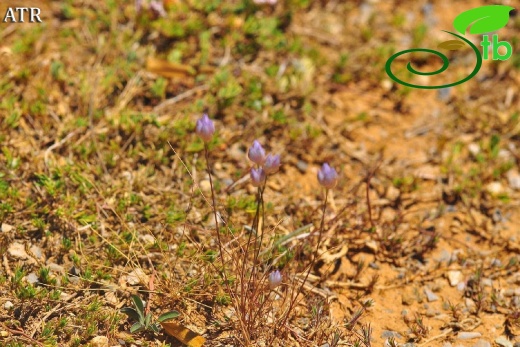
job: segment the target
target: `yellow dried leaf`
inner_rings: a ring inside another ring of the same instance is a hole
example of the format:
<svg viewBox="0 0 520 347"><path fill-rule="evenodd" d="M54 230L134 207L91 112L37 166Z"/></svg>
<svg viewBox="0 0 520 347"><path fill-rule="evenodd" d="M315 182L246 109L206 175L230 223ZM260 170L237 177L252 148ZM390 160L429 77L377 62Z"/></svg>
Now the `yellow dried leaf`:
<svg viewBox="0 0 520 347"><path fill-rule="evenodd" d="M168 334L174 337L181 342L189 347L202 347L206 339L202 336L182 325L172 321L167 322L162 322L160 323L166 332Z"/></svg>

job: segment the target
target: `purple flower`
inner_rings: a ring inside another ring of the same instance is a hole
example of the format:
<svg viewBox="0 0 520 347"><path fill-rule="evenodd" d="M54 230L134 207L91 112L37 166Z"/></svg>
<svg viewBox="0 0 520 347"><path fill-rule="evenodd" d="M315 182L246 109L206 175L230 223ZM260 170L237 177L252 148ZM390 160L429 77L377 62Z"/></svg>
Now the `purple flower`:
<svg viewBox="0 0 520 347"><path fill-rule="evenodd" d="M275 173L279 170L280 164L280 155L276 155L268 154L265 160L264 165L263 167L266 173L267 174L271 174Z"/></svg>
<svg viewBox="0 0 520 347"><path fill-rule="evenodd" d="M215 131L214 123L210 119L207 114L203 114L202 118L198 119L196 125L196 132L199 137L205 142L209 142L212 138L213 135Z"/></svg>
<svg viewBox="0 0 520 347"><path fill-rule="evenodd" d="M164 17L167 15L163 5L163 1L162 0L160 1L151 1L149 5L150 10L156 15L159 16Z"/></svg>
<svg viewBox="0 0 520 347"><path fill-rule="evenodd" d="M278 269L269 274L268 279L270 289L272 290L279 286L282 282L282 276Z"/></svg>
<svg viewBox="0 0 520 347"><path fill-rule="evenodd" d="M265 159L265 151L261 145L257 140L254 140L253 145L249 148L248 155L249 159L258 165L262 165L264 163Z"/></svg>
<svg viewBox="0 0 520 347"><path fill-rule="evenodd" d="M142 2L144 1L140 0L135 0L135 9L137 14L139 14L141 12L142 8Z"/></svg>
<svg viewBox="0 0 520 347"><path fill-rule="evenodd" d="M266 179L266 175L265 171L261 168L255 169L257 168L252 168L250 172L251 179L253 186L258 187L259 187L264 184L264 183Z"/></svg>
<svg viewBox="0 0 520 347"><path fill-rule="evenodd" d="M326 163L324 163L321 168L318 172L318 180L321 185L327 189L331 189L335 187L337 183L338 179L338 175L337 172Z"/></svg>

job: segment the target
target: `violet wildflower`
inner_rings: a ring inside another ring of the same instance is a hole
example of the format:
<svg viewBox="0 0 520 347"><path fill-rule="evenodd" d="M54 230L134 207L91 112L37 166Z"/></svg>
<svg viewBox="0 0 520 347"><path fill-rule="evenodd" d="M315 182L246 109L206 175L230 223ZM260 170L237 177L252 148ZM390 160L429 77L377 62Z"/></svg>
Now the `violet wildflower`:
<svg viewBox="0 0 520 347"><path fill-rule="evenodd" d="M139 14L140 13L142 9L142 4L143 0L135 0L135 9L137 14Z"/></svg>
<svg viewBox="0 0 520 347"><path fill-rule="evenodd" d="M203 114L202 118L198 119L196 125L196 132L199 137L205 142L209 142L212 138L213 135L215 131L214 123L210 119L207 114Z"/></svg>
<svg viewBox="0 0 520 347"><path fill-rule="evenodd" d="M276 155L268 154L265 160L263 167L266 173L267 174L271 174L275 173L279 170L280 164L280 155Z"/></svg>
<svg viewBox="0 0 520 347"><path fill-rule="evenodd" d="M252 145L249 149L248 154L248 158L256 164L258 165L262 165L264 163L265 159L265 151L260 143L256 140L255 140Z"/></svg>
<svg viewBox="0 0 520 347"><path fill-rule="evenodd" d="M272 290L279 286L282 282L282 276L279 270L275 270L269 274L268 279L270 289Z"/></svg>
<svg viewBox="0 0 520 347"><path fill-rule="evenodd" d="M260 168L256 169L257 168L252 168L250 172L251 180L253 186L258 187L259 187L264 184L264 183L266 179L266 174L264 170L265 169Z"/></svg>
<svg viewBox="0 0 520 347"><path fill-rule="evenodd" d="M165 17L167 14L164 8L163 1L161 0L159 1L151 1L149 5L150 10L156 15L158 16Z"/></svg>
<svg viewBox="0 0 520 347"><path fill-rule="evenodd" d="M337 183L338 179L338 176L337 172L326 163L324 163L321 168L318 172L318 180L321 185L327 189L331 189L335 187Z"/></svg>

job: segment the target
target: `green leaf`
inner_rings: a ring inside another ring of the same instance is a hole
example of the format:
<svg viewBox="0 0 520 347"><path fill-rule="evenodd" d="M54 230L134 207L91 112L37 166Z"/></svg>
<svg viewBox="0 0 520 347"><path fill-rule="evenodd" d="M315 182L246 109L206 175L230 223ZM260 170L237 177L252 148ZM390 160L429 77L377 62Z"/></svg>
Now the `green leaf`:
<svg viewBox="0 0 520 347"><path fill-rule="evenodd" d="M137 309L137 314L138 312L140 319L138 319L142 322L144 322L144 305L140 297L136 295L132 295L132 299Z"/></svg>
<svg viewBox="0 0 520 347"><path fill-rule="evenodd" d="M443 42L438 45L438 48L450 50L457 50L465 46L465 45L462 41L458 40L449 40Z"/></svg>
<svg viewBox="0 0 520 347"><path fill-rule="evenodd" d="M144 327L141 323L137 322L131 326L130 331L132 333L136 333L141 331L145 328Z"/></svg>
<svg viewBox="0 0 520 347"><path fill-rule="evenodd" d="M160 328L160 324L158 323L153 324L151 325L151 329L155 332L158 333Z"/></svg>
<svg viewBox="0 0 520 347"><path fill-rule="evenodd" d="M498 30L506 26L509 19L509 12L514 9L513 7L501 5L489 5L487 6L478 7L464 12L460 14L454 19L453 24L454 28L460 33L464 35L467 29L471 26L470 30L470 34L482 34Z"/></svg>
<svg viewBox="0 0 520 347"><path fill-rule="evenodd" d="M148 328L150 327L150 325L152 317L151 313L150 313L146 315L145 320L145 327Z"/></svg>
<svg viewBox="0 0 520 347"><path fill-rule="evenodd" d="M125 307L120 310L120 311L125 314L130 318L138 322L140 321L140 316L136 310L132 308L128 307Z"/></svg>
<svg viewBox="0 0 520 347"><path fill-rule="evenodd" d="M172 319L177 318L180 314L179 312L175 311L170 311L168 312L163 314L158 317L158 321L161 322Z"/></svg>

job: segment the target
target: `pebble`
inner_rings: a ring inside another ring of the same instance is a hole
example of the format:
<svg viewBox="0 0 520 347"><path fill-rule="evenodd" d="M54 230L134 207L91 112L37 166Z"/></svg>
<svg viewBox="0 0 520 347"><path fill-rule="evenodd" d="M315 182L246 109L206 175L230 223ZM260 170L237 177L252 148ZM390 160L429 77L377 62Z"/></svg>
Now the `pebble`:
<svg viewBox="0 0 520 347"><path fill-rule="evenodd" d="M13 242L10 246L9 245L8 252L12 257L24 260L29 258L27 257L29 257L26 251L25 250L25 246L22 244L17 242Z"/></svg>
<svg viewBox="0 0 520 347"><path fill-rule="evenodd" d="M206 193L211 192L211 185L209 180L202 180L199 185L201 190Z"/></svg>
<svg viewBox="0 0 520 347"><path fill-rule="evenodd" d="M471 154L475 157L480 153L480 146L476 143L471 143L468 145L468 149Z"/></svg>
<svg viewBox="0 0 520 347"><path fill-rule="evenodd" d="M69 271L68 273L73 276L80 276L81 272L81 271L78 267L74 266L72 266Z"/></svg>
<svg viewBox="0 0 520 347"><path fill-rule="evenodd" d="M520 190L520 175L518 172L514 171L509 171L507 175L508 182L509 186L513 189Z"/></svg>
<svg viewBox="0 0 520 347"><path fill-rule="evenodd" d="M482 336L483 335L479 332L459 332L457 338L462 340L478 338Z"/></svg>
<svg viewBox="0 0 520 347"><path fill-rule="evenodd" d="M49 263L48 266L51 272L61 274L59 275L64 275L66 272L64 267L58 264L54 263Z"/></svg>
<svg viewBox="0 0 520 347"><path fill-rule="evenodd" d="M439 300L439 297L435 294L428 288L424 288L424 292L427 298L428 302L433 302Z"/></svg>
<svg viewBox="0 0 520 347"><path fill-rule="evenodd" d="M9 310L15 305L10 301L6 301L4 304L4 308L7 310Z"/></svg>
<svg viewBox="0 0 520 347"><path fill-rule="evenodd" d="M459 271L448 271L447 276L448 274L448 278L450 285L450 286L454 287L458 285L462 278L462 273Z"/></svg>
<svg viewBox="0 0 520 347"><path fill-rule="evenodd" d="M155 239L152 235L148 234L144 234L146 235L139 235L138 239L142 242L144 246L154 245L155 243Z"/></svg>
<svg viewBox="0 0 520 347"><path fill-rule="evenodd" d="M415 300L415 296L410 293L406 292L402 294L402 296L401 300L402 304L408 306L413 304Z"/></svg>
<svg viewBox="0 0 520 347"><path fill-rule="evenodd" d="M513 346L512 342L508 340L505 336L501 336L497 338L496 337L495 342L499 345L505 347L513 347Z"/></svg>
<svg viewBox="0 0 520 347"><path fill-rule="evenodd" d="M142 279L143 283L148 283L149 279L148 277L141 268L137 268L128 274L128 275L126 280L128 284L133 285L138 285Z"/></svg>
<svg viewBox="0 0 520 347"><path fill-rule="evenodd" d="M38 276L33 272L32 272L25 276L25 280L30 284L32 285L38 282Z"/></svg>
<svg viewBox="0 0 520 347"><path fill-rule="evenodd" d="M505 191L503 185L499 182L492 182L487 185L486 186L485 188L489 194L498 195L504 192Z"/></svg>
<svg viewBox="0 0 520 347"><path fill-rule="evenodd" d="M90 342L93 347L108 347L109 340L108 339L106 336L95 336Z"/></svg>
<svg viewBox="0 0 520 347"><path fill-rule="evenodd" d="M392 337L397 338L401 338L401 335L397 332L387 330L383 330L382 335L381 333L381 338L387 339L388 338Z"/></svg>
<svg viewBox="0 0 520 347"><path fill-rule="evenodd" d="M485 340L481 339L477 341L472 347L491 347L491 343Z"/></svg>
<svg viewBox="0 0 520 347"><path fill-rule="evenodd" d="M43 253L41 248L36 245L32 245L30 248L30 250L34 256L40 260L43 260Z"/></svg>
<svg viewBox="0 0 520 347"><path fill-rule="evenodd" d="M386 193L386 198L390 200L390 201L394 201L398 199L400 195L400 190L393 186L389 186L389 187Z"/></svg>
<svg viewBox="0 0 520 347"><path fill-rule="evenodd" d="M308 165L307 163L299 159L296 165L299 171L303 173L305 173L307 171Z"/></svg>
<svg viewBox="0 0 520 347"><path fill-rule="evenodd" d="M1 227L1 231L6 233L12 231L14 228L14 226L4 223L2 223Z"/></svg>

